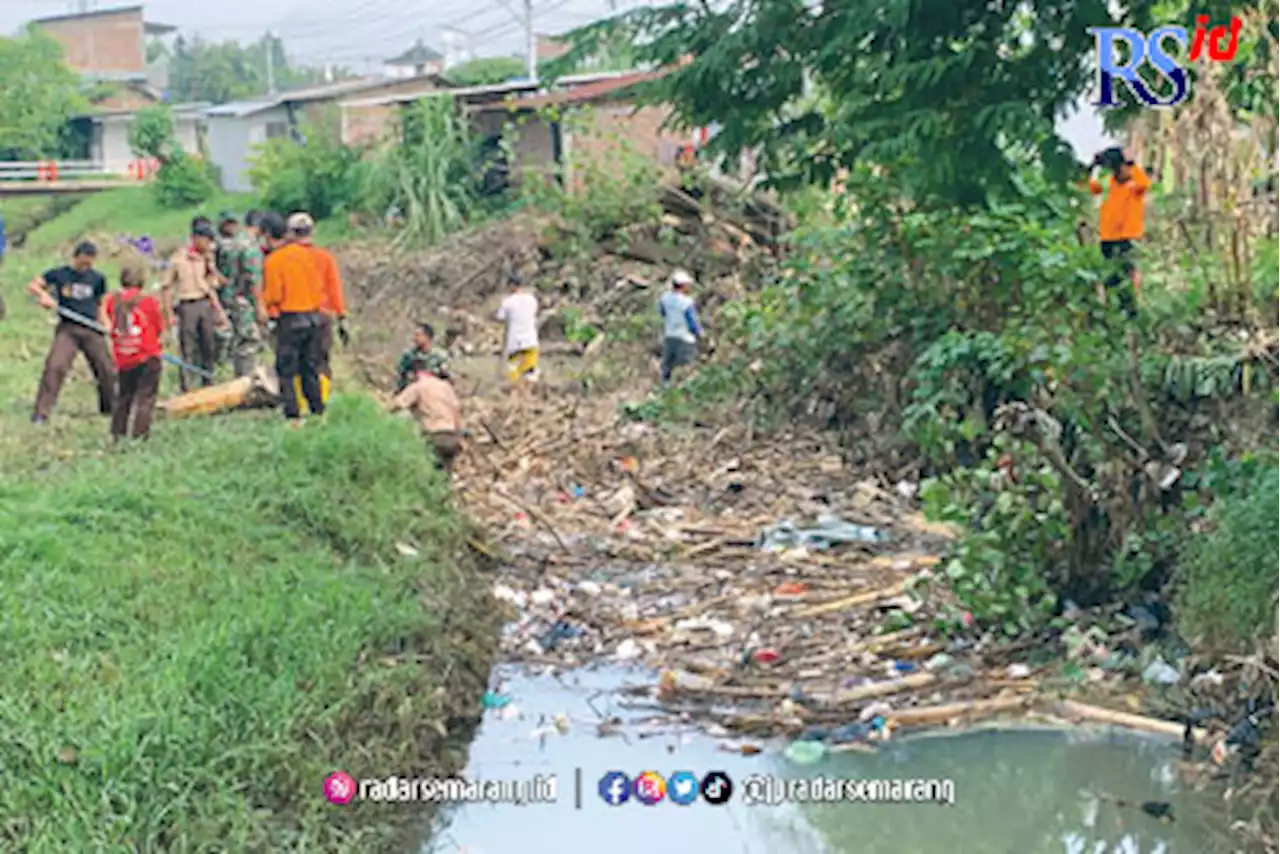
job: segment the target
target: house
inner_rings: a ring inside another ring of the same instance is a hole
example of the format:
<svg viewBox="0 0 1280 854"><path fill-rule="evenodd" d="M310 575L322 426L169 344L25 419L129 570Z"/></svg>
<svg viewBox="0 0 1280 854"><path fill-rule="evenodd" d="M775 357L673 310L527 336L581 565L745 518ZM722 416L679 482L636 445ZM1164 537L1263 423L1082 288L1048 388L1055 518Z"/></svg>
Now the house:
<svg viewBox="0 0 1280 854"><path fill-rule="evenodd" d="M100 164L103 171L112 174L129 174L131 166L138 158L129 144L129 131L133 124L137 110L133 108L101 109L74 117L71 122L73 129L87 144L80 153L81 158ZM203 151L206 130L203 112L211 106L207 103L172 104L176 141L187 154L199 154Z"/></svg>
<svg viewBox="0 0 1280 854"><path fill-rule="evenodd" d="M163 67L148 64L146 56L146 38L168 35L176 31L175 27L145 21L142 5L39 18L31 24L45 32L62 45L66 64L86 81L131 84L148 84L163 90L163 81L155 78L163 74Z"/></svg>
<svg viewBox="0 0 1280 854"><path fill-rule="evenodd" d="M365 139L358 127L354 129L348 123L360 121L360 115L349 115L338 106L342 98L359 93L389 95L411 91L417 97L449 85L434 73L405 79L359 78L283 92L270 97L222 104L204 110L204 120L207 125L207 145L210 162L220 170L223 189L240 193L252 189L249 177L250 162L256 147L271 139L298 135L303 124L318 122L331 112L336 118L337 133L342 141L349 143Z"/></svg>
<svg viewBox="0 0 1280 854"><path fill-rule="evenodd" d="M419 39L410 49L396 57L384 61L384 75L397 79L416 78L431 74L439 74L444 70L445 57Z"/></svg>
<svg viewBox="0 0 1280 854"><path fill-rule="evenodd" d="M511 165L517 173L523 168L545 168L567 159L571 151L580 163L583 157L608 157L620 138L626 139L630 147L664 165L674 165L678 151L692 140L689 135L664 126L670 111L658 106L635 106L628 91L633 85L660 77L666 72L630 71L567 76L558 79L553 90L527 80L422 93L379 94L359 93L340 102L348 129L357 125L351 117L360 116L358 125L367 138L388 133L393 127L399 110L425 97L451 96L470 117L472 127L492 147L515 128L511 143L516 162ZM571 132L559 122L550 120L538 110L554 104L569 109L591 107L577 129Z"/></svg>

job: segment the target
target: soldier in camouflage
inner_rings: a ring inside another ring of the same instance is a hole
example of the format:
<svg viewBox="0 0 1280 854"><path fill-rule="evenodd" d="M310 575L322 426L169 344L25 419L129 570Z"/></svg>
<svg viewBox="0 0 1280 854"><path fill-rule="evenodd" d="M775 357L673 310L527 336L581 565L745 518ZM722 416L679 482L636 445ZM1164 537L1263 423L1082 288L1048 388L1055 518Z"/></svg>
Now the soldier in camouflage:
<svg viewBox="0 0 1280 854"><path fill-rule="evenodd" d="M453 375L450 369L449 354L441 348L433 347L434 335L434 328L429 323L420 323L413 333L413 346L404 352L397 365L398 377L396 392L401 392L413 381L418 371L425 370L445 380L452 381Z"/></svg>
<svg viewBox="0 0 1280 854"><path fill-rule="evenodd" d="M231 359L236 377L249 376L254 369L257 355L262 349L263 341L257 322L256 300L261 288L262 278L262 253L254 237L239 229L238 217L229 211L219 215L219 238L216 257L217 269L225 280L218 294L229 320L229 334L224 337L221 352L222 360Z"/></svg>

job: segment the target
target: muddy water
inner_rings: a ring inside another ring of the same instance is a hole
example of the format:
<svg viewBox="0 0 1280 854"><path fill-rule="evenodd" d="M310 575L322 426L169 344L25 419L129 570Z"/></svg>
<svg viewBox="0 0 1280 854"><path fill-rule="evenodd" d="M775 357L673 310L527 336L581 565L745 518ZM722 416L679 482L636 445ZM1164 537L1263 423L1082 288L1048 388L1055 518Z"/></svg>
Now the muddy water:
<svg viewBox="0 0 1280 854"><path fill-rule="evenodd" d="M488 711L472 747L466 775L477 778L520 779L556 775L556 803L549 805L504 806L472 805L450 808L423 854L596 854L651 854L655 851L760 854L853 854L1206 854L1212 849L1205 826L1211 802L1182 788L1175 773L1177 745L1127 734L1049 730L981 731L956 736L907 738L886 744L875 754L843 753L800 768L782 757L783 744L766 744L763 754L746 756L723 749L730 745L692 729L660 724L657 710L614 692L625 684L652 684L653 676L611 668L573 673L558 679L500 671L502 693L512 698L507 708ZM954 782L954 804L747 805L743 799L748 776L943 779ZM648 807L632 799L618 807L605 804L596 787L601 776L612 769L634 776L647 769L661 773L726 771L737 787L728 806L663 802ZM1175 821L1162 824L1136 806L1145 801L1168 802ZM615 715L627 722L617 735L599 736L597 723ZM553 723L558 714L569 724L563 735ZM1135 806L1116 806L1117 798Z"/></svg>

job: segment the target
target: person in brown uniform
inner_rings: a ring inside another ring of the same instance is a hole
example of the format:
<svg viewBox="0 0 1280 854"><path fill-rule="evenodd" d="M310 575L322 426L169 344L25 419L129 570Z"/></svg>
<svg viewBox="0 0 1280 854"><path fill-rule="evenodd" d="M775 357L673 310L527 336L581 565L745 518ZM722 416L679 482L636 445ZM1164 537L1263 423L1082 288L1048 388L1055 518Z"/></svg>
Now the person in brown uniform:
<svg viewBox="0 0 1280 854"><path fill-rule="evenodd" d="M56 404L60 391L77 352L82 353L88 361L97 384L100 414L109 415L113 409L115 376L110 352L102 334L65 315L61 315L45 364L35 401L32 422L38 424L45 422ZM102 301L107 292L105 279L93 266L98 251L92 243L85 241L75 247L71 264L49 270L33 279L27 291L37 298L41 307L51 311L67 310L88 321L103 324Z"/></svg>
<svg viewBox="0 0 1280 854"><path fill-rule="evenodd" d="M429 357L423 355L414 359L413 368L417 378L395 397L391 407L392 411L407 411L419 421L429 447L434 451L438 468L452 474L453 465L462 448L462 431L460 403L452 384L436 375Z"/></svg>
<svg viewBox="0 0 1280 854"><path fill-rule="evenodd" d="M216 237L214 229L206 222L195 222L193 226L190 244L176 252L170 259L170 266L162 289L162 305L170 326L178 328L182 360L212 375L217 353L215 327L227 323L217 296L219 279L212 259L211 248ZM181 370L180 385L184 392L188 390L189 382L188 371ZM213 381L208 376L200 378L203 386L211 386Z"/></svg>

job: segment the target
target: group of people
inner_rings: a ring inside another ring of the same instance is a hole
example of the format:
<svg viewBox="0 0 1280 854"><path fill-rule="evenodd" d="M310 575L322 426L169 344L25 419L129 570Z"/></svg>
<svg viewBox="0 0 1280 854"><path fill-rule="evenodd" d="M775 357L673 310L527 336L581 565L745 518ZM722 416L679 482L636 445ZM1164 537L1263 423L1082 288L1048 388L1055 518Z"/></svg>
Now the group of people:
<svg viewBox="0 0 1280 854"><path fill-rule="evenodd" d="M274 213L250 211L241 230L236 214L221 213L217 225L203 216L193 219L187 244L168 257L159 297L145 293L146 269L139 263L126 264L121 272L120 291L109 295L106 280L94 267L98 249L88 241L76 245L71 262L36 276L27 288L41 306L58 314L58 322L37 393L32 419L38 425L48 420L76 353L85 355L97 384L100 413L112 415L112 435L125 437L133 420L132 436L147 437L159 388L165 334L175 329L182 357L178 382L184 392L198 379L205 387L213 384L217 362L230 359L236 376L250 375L266 340L273 340L284 415L293 424L301 423L300 392L311 414L323 415L332 378L331 357L334 333L346 340L344 290L336 259L313 242L314 220L303 211L284 218Z"/></svg>

